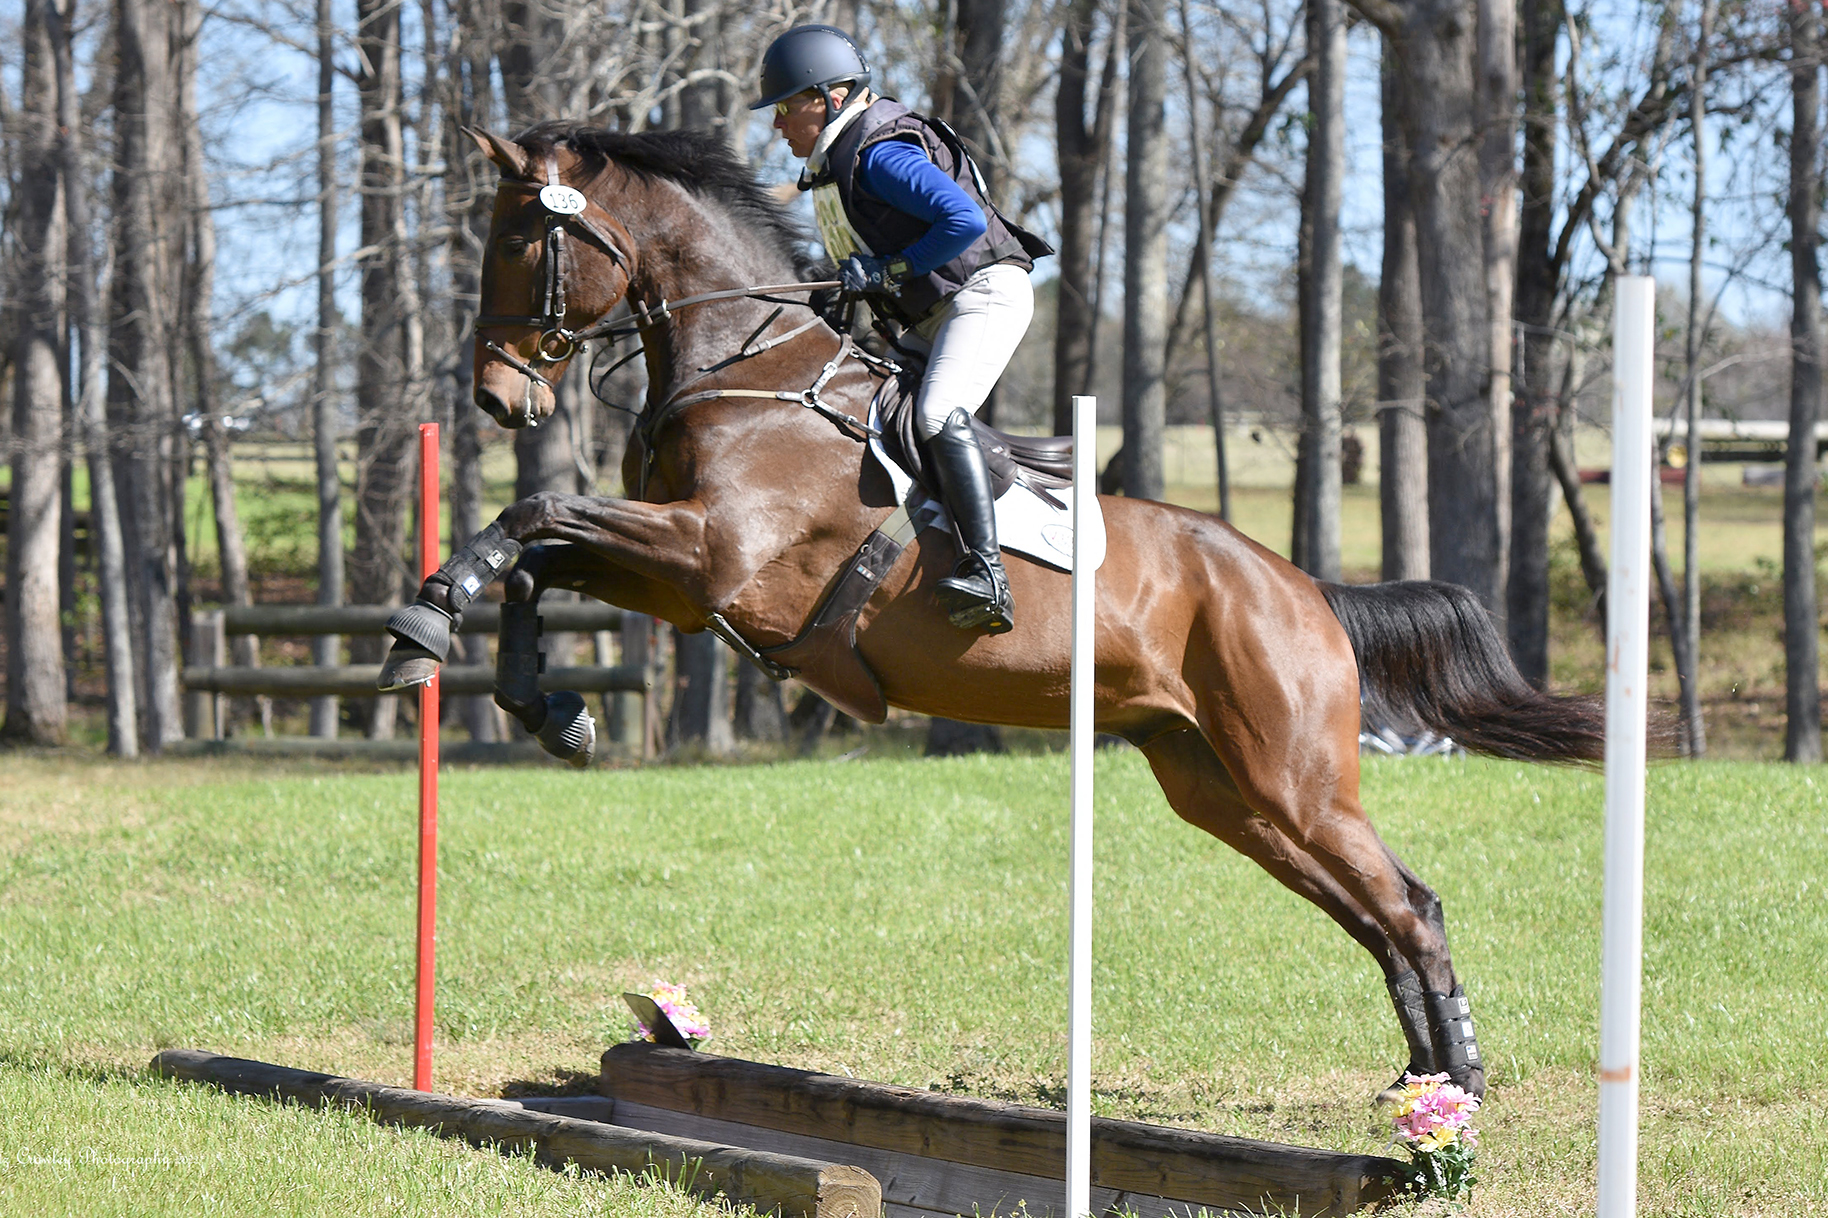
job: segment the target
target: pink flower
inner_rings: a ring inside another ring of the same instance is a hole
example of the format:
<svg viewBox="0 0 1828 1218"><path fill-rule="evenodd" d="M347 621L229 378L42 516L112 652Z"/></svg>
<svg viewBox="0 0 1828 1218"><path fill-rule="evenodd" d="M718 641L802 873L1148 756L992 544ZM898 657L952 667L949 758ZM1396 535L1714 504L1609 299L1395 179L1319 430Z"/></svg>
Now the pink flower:
<svg viewBox="0 0 1828 1218"><path fill-rule="evenodd" d="M704 1016L688 997L685 987L655 979L648 993L676 1030L694 1045L710 1036L710 1028ZM651 1028L638 1020L635 1039L652 1042L656 1039Z"/></svg>

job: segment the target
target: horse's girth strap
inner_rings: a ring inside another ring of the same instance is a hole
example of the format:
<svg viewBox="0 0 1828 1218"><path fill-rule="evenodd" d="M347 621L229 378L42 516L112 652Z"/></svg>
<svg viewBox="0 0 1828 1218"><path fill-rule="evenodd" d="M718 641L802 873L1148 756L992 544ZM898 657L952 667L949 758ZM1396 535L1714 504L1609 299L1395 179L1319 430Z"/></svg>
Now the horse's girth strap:
<svg viewBox="0 0 1828 1218"><path fill-rule="evenodd" d="M799 678L847 714L864 722L879 723L886 718L887 704L876 676L856 649L856 629L860 613L888 573L893 569L917 530L905 507L900 507L869 536L845 565L829 595L799 635L792 642L763 650L762 654L772 662L794 668Z"/></svg>

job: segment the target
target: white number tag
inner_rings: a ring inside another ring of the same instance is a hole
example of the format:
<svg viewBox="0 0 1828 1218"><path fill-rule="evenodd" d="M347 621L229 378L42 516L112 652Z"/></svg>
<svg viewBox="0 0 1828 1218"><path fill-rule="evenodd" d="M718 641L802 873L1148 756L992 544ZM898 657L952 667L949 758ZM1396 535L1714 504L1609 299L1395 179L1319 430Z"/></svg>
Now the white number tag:
<svg viewBox="0 0 1828 1218"><path fill-rule="evenodd" d="M539 193L539 200L548 210L554 213L567 216L580 214L586 209L588 202L586 198L580 191L564 185L552 184L542 188Z"/></svg>

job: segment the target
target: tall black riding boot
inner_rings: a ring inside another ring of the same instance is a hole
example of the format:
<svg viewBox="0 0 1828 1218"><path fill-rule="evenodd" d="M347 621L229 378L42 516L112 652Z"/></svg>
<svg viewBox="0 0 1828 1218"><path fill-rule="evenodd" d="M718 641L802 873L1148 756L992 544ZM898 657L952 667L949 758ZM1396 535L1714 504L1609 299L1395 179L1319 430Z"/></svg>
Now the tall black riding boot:
<svg viewBox="0 0 1828 1218"><path fill-rule="evenodd" d="M961 555L951 575L938 582L937 597L956 628L999 634L1013 629L1012 602L997 540L991 484L983 454L971 429L969 414L961 408L953 411L938 434L927 440L928 450L939 481L944 503L953 518Z"/></svg>

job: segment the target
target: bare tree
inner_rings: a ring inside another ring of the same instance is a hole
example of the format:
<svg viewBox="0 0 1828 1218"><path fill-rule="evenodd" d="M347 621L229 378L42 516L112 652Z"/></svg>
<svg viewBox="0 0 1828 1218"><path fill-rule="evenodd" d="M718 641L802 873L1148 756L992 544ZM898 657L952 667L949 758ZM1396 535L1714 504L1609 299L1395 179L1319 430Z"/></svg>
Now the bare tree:
<svg viewBox="0 0 1828 1218"><path fill-rule="evenodd" d="M400 8L383 0L361 0L358 4L359 91L361 114L362 345L357 360L358 449L356 547L349 571L351 588L360 604L398 604L408 571L405 559L405 508L410 495L412 468L412 424L424 417L420 397L423 357L416 292L409 262L404 206L406 192ZM392 735L397 701L391 698L372 701L368 727L371 738ZM378 640L362 639L363 646L378 646Z"/></svg>
<svg viewBox="0 0 1828 1218"><path fill-rule="evenodd" d="M1302 205L1305 257L1300 268L1300 331L1302 359L1302 425L1298 450L1293 550L1294 562L1316 578L1335 581L1340 577L1341 437L1341 357L1343 330L1343 269L1340 219L1345 165L1344 110L1346 39L1344 12L1339 0L1307 0L1308 37L1317 66L1309 82L1311 122Z"/></svg>
<svg viewBox="0 0 1828 1218"><path fill-rule="evenodd" d="M446 169L444 195L450 228L449 262L452 311L451 330L459 341L451 362L451 533L456 545L482 529L481 413L473 404L473 375L468 342L478 310L481 259L490 224L493 170L458 125L484 125L494 120L495 100L491 68L492 49L486 33L487 0L458 0L444 75L445 107L453 120L444 126ZM458 713L474 740L492 741L498 738L497 712L490 697L478 696L459 699ZM458 655L469 664L486 663L488 656L487 640L473 633L457 635Z"/></svg>
<svg viewBox="0 0 1828 1218"><path fill-rule="evenodd" d="M1521 355L1511 416L1513 457L1507 627L1513 655L1525 677L1540 686L1548 677L1550 487L1559 485L1574 517L1583 570L1596 597L1603 595L1605 565L1572 461L1570 401L1577 344L1570 270L1579 237L1594 227L1596 209L1610 197L1615 223L1623 225L1642 176L1635 167L1675 113L1678 94L1672 80L1678 5L1664 5L1649 62L1633 77L1644 82L1616 107L1622 114L1615 132L1595 151L1581 71L1583 46L1563 4L1556 1L1525 6L1523 34L1524 156L1515 303ZM1573 141L1567 158L1576 168L1569 198L1556 197L1557 133L1564 121ZM1609 258L1621 267L1623 228L1615 232ZM1556 62L1564 36L1569 41L1565 81Z"/></svg>
<svg viewBox="0 0 1828 1218"><path fill-rule="evenodd" d="M5 614L7 645L5 718L0 737L35 744L62 744L68 726L60 614L59 563L62 503L59 453L63 451L63 335L65 327L65 219L60 197L56 77L52 42L47 30L51 0L26 0L20 106L13 117L18 172L13 193L18 223L11 246L6 303L13 313L13 443L7 539Z"/></svg>
<svg viewBox="0 0 1828 1218"><path fill-rule="evenodd" d="M1167 335L1167 294L1168 148L1165 123L1166 41L1161 0L1128 0L1129 94L1125 214L1125 265L1122 487L1126 496L1159 499L1164 495L1162 448L1166 401L1164 348Z"/></svg>
<svg viewBox="0 0 1828 1218"><path fill-rule="evenodd" d="M1408 182L1409 152L1399 124L1403 105L1403 76L1392 60L1386 38L1381 84L1384 235L1378 305L1378 375L1380 460L1381 575L1384 580L1426 579L1429 574L1427 451L1422 364L1422 322L1413 203Z"/></svg>
<svg viewBox="0 0 1828 1218"><path fill-rule="evenodd" d="M1797 4L1789 9L1792 122L1789 144L1790 168L1789 212L1792 273L1792 376L1785 474L1783 540L1786 689L1785 759L1813 764L1822 760L1815 546L1815 499L1818 476L1814 430L1821 414L1823 349L1819 253L1821 214L1820 124L1822 53L1822 17L1815 5Z"/></svg>
<svg viewBox="0 0 1828 1218"><path fill-rule="evenodd" d="M1708 64L1716 7L1715 0L1703 0L1692 61L1690 107L1694 160L1688 314L1685 331L1686 397L1686 456L1684 480L1684 561L1680 651L1684 662L1681 666L1680 711L1687 755L1698 760L1706 751L1706 733L1699 693L1700 607L1699 537L1700 475L1700 423L1703 400L1703 380L1700 359L1704 332L1702 271L1704 264L1708 170L1706 131Z"/></svg>
<svg viewBox="0 0 1828 1218"><path fill-rule="evenodd" d="M1055 100L1055 130L1060 181L1060 248L1058 253L1057 322L1054 350L1053 431L1063 435L1071 430L1071 397L1089 391L1094 324L1093 251L1099 172L1109 151L1116 107L1116 66L1120 56L1117 30L1110 30L1091 122L1086 115L1094 26L1099 0L1073 0L1064 13L1060 70Z"/></svg>
<svg viewBox="0 0 1828 1218"><path fill-rule="evenodd" d="M182 312L180 320L198 435L203 443L220 566L222 603L241 607L251 603L248 557L236 501L229 439L219 395L212 335L212 312L216 256L216 232L205 160L204 139L196 92L203 14L199 0L177 0L178 37L175 41L185 225L185 254L180 277ZM246 667L259 665L259 639L252 634L237 634L232 639L234 664ZM263 697L256 700L263 727L271 730L271 700Z"/></svg>
<svg viewBox="0 0 1828 1218"><path fill-rule="evenodd" d="M333 340L339 316L335 298L335 265L337 249L338 189L334 103L335 71L335 31L331 0L316 0L317 80L317 143L315 149L318 221L318 250L316 274L316 324L313 331L313 368L310 392L317 509L317 604L327 606L342 605L345 594L343 522L337 443L338 431L334 393ZM313 698L310 710L310 732L313 737L335 738L340 717L339 699L332 697ZM341 662L342 638L325 635L313 639L313 663L326 667Z"/></svg>
<svg viewBox="0 0 1828 1218"><path fill-rule="evenodd" d="M1473 0L1350 0L1389 39L1404 78L1403 127L1410 155L1409 178L1416 220L1428 409L1428 481L1432 575L1470 588L1493 610L1503 611L1503 519L1499 507L1501 445L1496 426L1490 297L1480 159L1466 152L1483 144L1477 127L1481 106L1478 11Z"/></svg>
<svg viewBox="0 0 1828 1218"><path fill-rule="evenodd" d="M75 415L85 448L90 485L90 531L94 542L106 673L108 752L130 758L138 755L137 700L125 550L104 406L108 341L93 256L89 184L84 155L84 133L70 35L76 0L66 0L66 10L53 3L45 8L45 29L52 41L56 68L60 166L65 187L63 195L69 233L69 306L80 349L80 380L75 397Z"/></svg>
<svg viewBox="0 0 1828 1218"><path fill-rule="evenodd" d="M170 352L176 328L170 311L176 298L174 264L182 210L175 195L177 157L171 141L176 103L171 57L173 8L145 0L115 0L116 57L114 100L115 168L113 180L114 264L108 401L111 428L119 438L119 471L126 489L123 520L136 621L136 670L142 678L143 740L153 752L183 737L178 690L178 538L173 527L179 502Z"/></svg>

